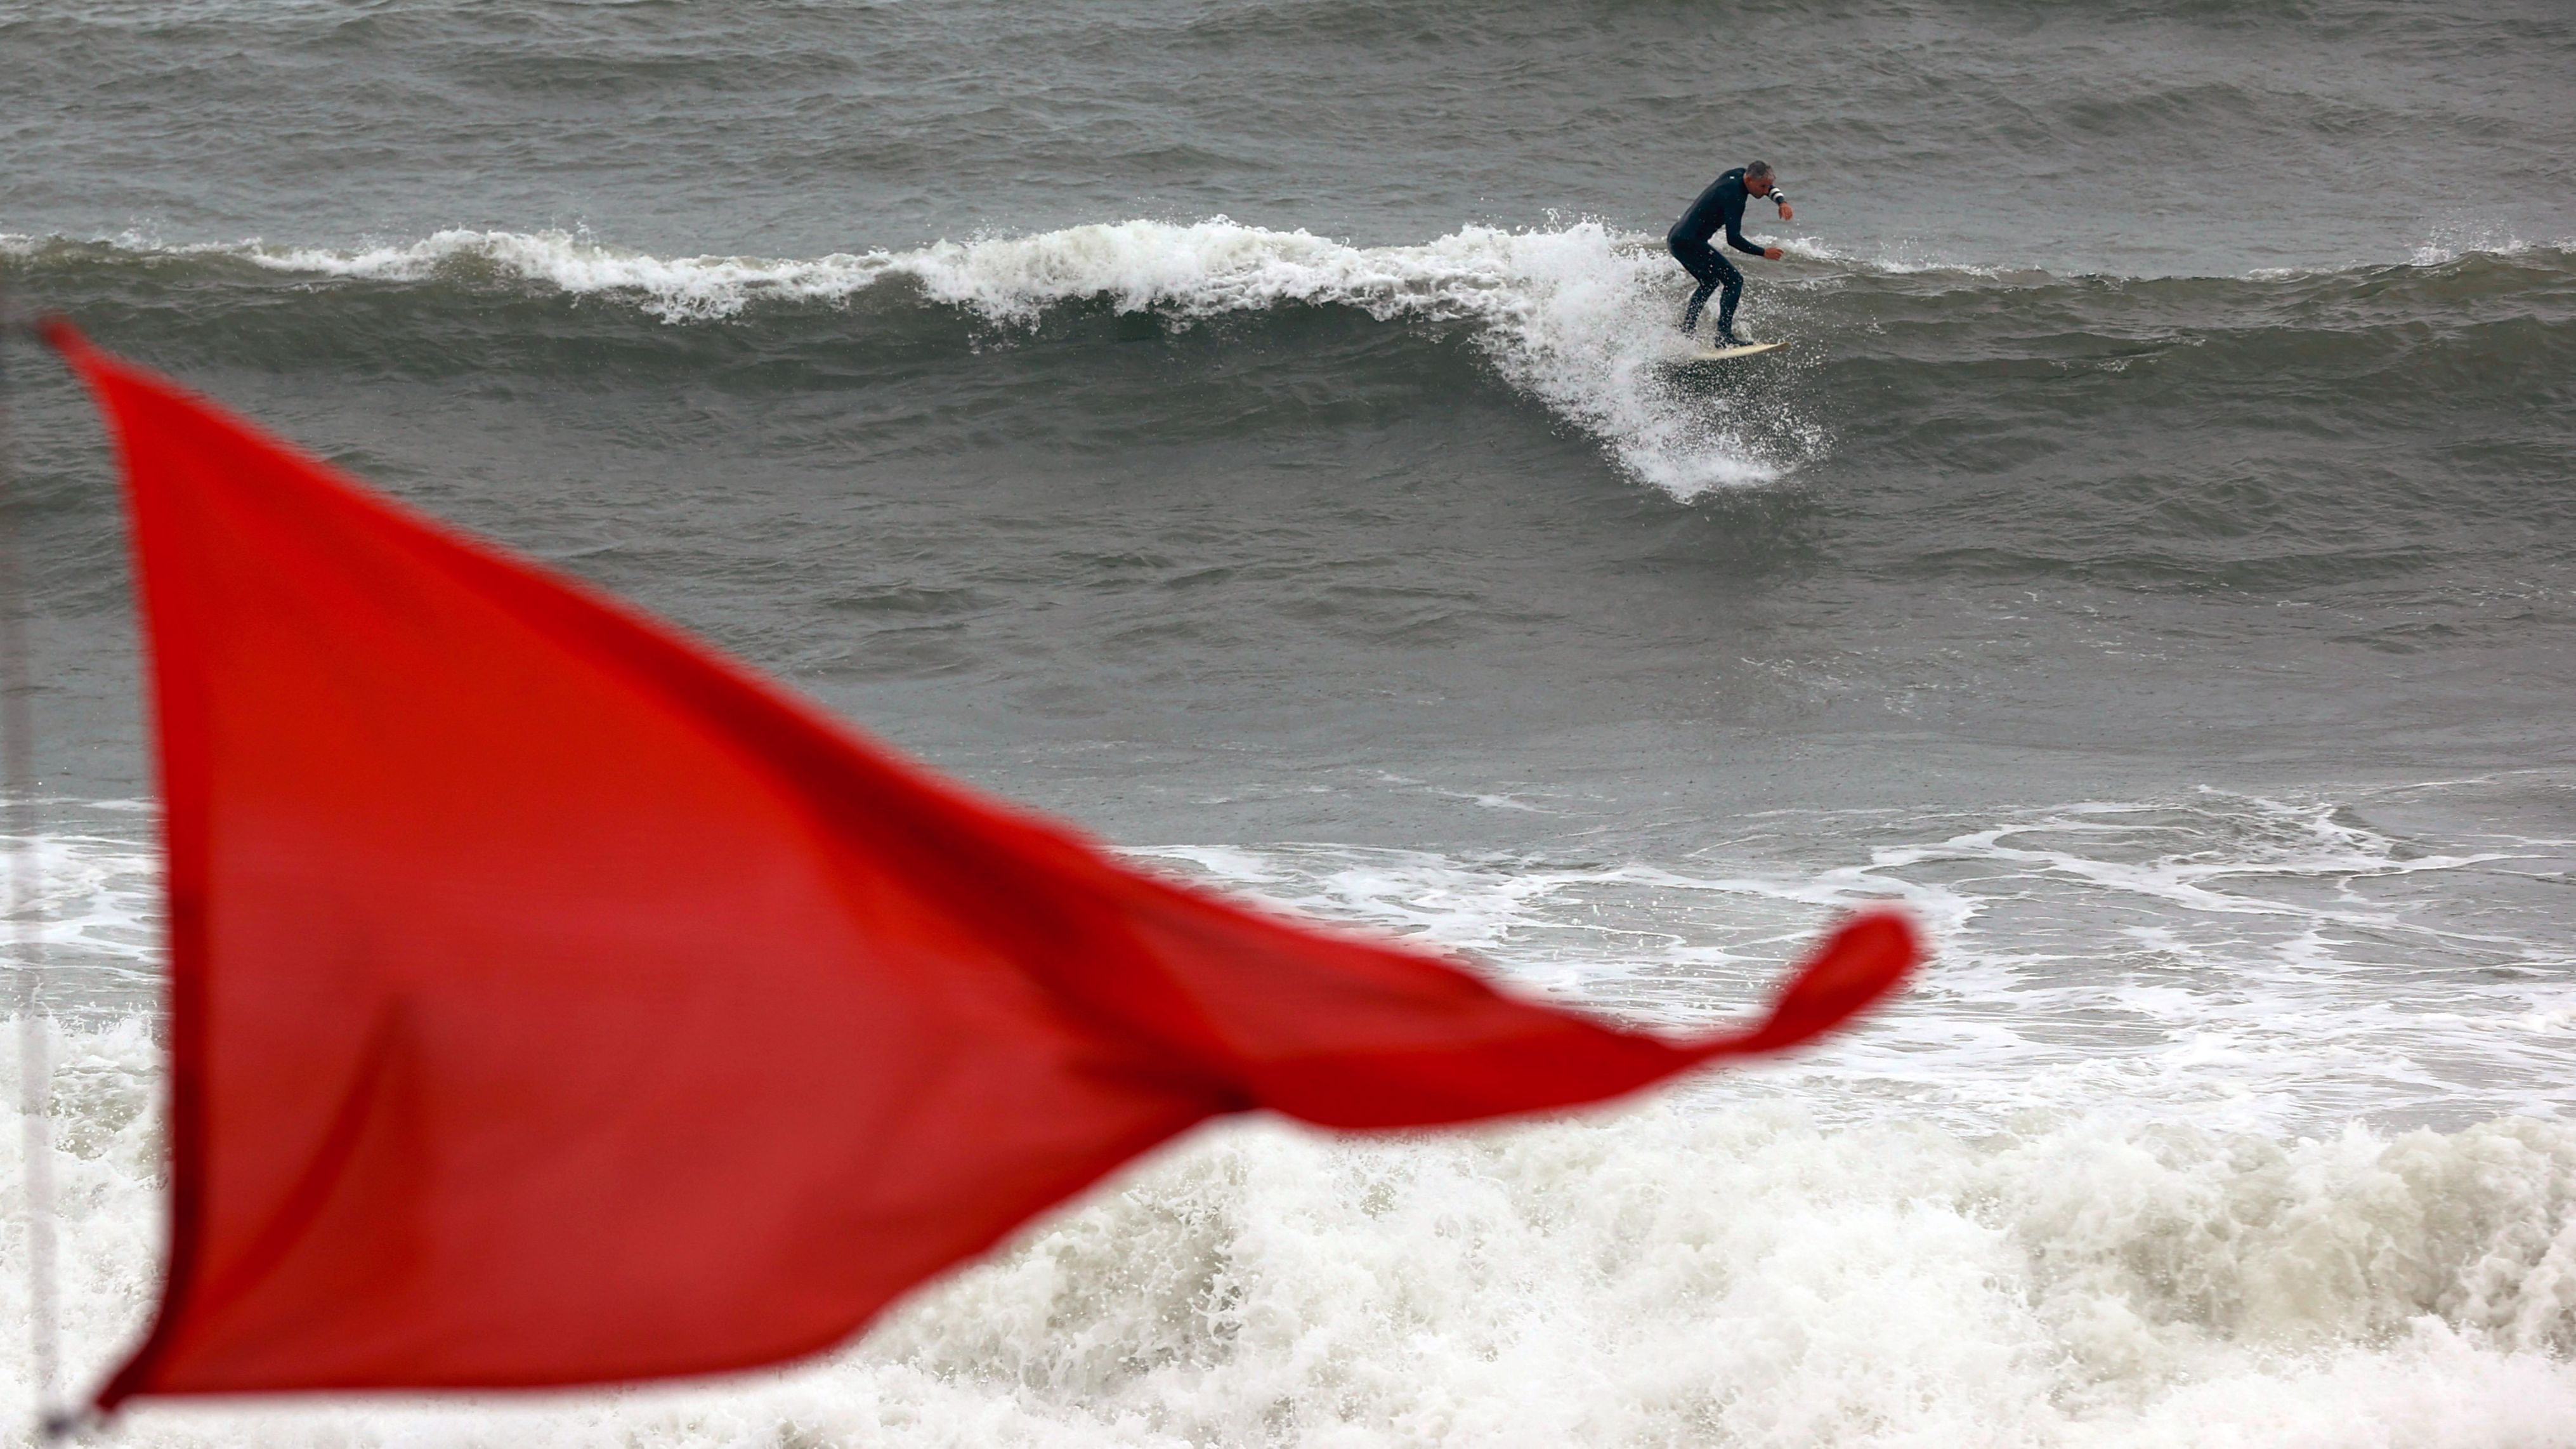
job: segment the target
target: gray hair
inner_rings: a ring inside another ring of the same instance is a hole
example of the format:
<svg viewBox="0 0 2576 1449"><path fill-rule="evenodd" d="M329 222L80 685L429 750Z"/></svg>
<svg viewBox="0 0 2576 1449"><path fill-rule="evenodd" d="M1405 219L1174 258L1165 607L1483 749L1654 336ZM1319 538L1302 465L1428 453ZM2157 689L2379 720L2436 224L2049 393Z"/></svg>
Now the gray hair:
<svg viewBox="0 0 2576 1449"><path fill-rule="evenodd" d="M1753 160L1745 168L1746 179L1765 179L1773 176L1773 169L1767 161Z"/></svg>

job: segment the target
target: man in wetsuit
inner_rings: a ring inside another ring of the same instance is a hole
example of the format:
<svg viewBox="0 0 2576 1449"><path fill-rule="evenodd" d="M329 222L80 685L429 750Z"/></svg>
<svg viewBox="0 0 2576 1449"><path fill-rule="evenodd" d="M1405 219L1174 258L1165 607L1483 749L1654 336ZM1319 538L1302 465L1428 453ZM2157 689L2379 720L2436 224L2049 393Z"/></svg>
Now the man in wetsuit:
<svg viewBox="0 0 2576 1449"><path fill-rule="evenodd" d="M1668 234L1668 249L1700 284L1688 303L1681 325L1686 333L1693 331L1711 291L1723 289L1717 320L1719 336L1726 346L1744 345L1731 326L1744 281L1740 270L1708 243L1722 226L1729 246L1739 251L1779 261L1782 249L1758 247L1744 239L1740 228L1748 198L1774 199L1783 222L1794 218L1787 197L1776 190L1771 166L1759 159L1719 176L1698 198Z"/></svg>

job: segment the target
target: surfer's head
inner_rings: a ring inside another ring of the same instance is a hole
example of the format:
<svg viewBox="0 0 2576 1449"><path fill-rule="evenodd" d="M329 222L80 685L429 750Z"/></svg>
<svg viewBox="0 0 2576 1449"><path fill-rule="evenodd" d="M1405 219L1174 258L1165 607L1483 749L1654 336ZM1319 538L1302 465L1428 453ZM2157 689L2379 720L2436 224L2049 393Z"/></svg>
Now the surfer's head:
<svg viewBox="0 0 2576 1449"><path fill-rule="evenodd" d="M1745 188L1750 195L1758 197L1768 194L1774 183L1773 169L1767 161L1753 160L1745 168Z"/></svg>

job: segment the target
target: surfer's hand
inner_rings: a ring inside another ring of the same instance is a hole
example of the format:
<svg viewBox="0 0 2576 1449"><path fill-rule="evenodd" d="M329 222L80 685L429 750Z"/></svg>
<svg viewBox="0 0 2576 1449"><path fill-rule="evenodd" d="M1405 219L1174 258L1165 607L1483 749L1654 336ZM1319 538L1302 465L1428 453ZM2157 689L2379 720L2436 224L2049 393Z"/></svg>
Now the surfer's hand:
<svg viewBox="0 0 2576 1449"><path fill-rule="evenodd" d="M1778 206L1778 217L1784 221L1794 220L1793 208L1785 201Z"/></svg>
<svg viewBox="0 0 2576 1449"><path fill-rule="evenodd" d="M1784 253L1782 249L1776 246L1766 248L1764 252L1766 259L1775 261L1783 259Z"/></svg>

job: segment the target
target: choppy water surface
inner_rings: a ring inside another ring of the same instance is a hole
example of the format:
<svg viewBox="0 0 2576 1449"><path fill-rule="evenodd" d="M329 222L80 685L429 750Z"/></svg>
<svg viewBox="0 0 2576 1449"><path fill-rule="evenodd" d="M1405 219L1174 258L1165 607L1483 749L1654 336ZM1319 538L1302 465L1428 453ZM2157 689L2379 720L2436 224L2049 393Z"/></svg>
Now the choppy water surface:
<svg viewBox="0 0 2576 1449"><path fill-rule="evenodd" d="M11 289L411 500L656 608L972 782L1065 813L1156 867L1470 952L1533 992L1677 1028L1737 1013L1837 909L1898 899L1934 929L1941 958L1918 992L1847 1041L1618 1113L1471 1135L1340 1143L1254 1123L1184 1145L824 1365L693 1390L533 1402L138 1411L126 1436L167 1444L2562 1445L2576 1441L2576 935L2571 544L2576 546L2576 20L2559 5L1766 6L1121 4L1047 13L981 5L0 4L15 90L0 135L0 273ZM56 1010L75 1365L101 1366L146 1311L157 1222L157 870L121 535L97 427L65 378L13 348L12 439L43 613L48 985ZM1748 264L1747 330L1794 343L1756 367L1675 369L1682 280L1659 233L1711 173L1759 152L1779 165L1798 223L1753 218L1791 257Z"/></svg>

